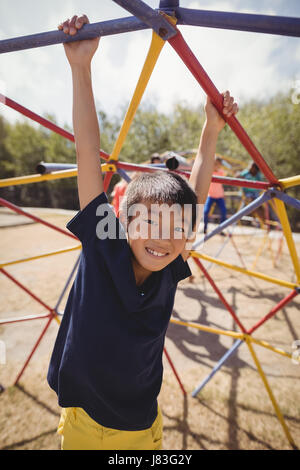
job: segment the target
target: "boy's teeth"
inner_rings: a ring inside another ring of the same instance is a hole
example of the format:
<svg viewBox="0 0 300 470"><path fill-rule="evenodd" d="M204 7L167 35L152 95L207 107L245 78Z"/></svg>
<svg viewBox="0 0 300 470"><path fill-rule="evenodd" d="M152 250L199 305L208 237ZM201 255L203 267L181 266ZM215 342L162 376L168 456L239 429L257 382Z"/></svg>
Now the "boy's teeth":
<svg viewBox="0 0 300 470"><path fill-rule="evenodd" d="M165 256L165 254L163 253L159 253L155 251L148 248L147 247L147 251L148 251L152 254L156 256Z"/></svg>

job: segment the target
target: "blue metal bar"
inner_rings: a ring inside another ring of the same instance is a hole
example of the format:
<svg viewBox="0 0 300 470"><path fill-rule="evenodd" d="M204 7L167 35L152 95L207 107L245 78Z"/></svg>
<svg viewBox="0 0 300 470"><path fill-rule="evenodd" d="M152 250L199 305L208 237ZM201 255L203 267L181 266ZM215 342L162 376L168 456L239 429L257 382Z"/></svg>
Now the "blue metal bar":
<svg viewBox="0 0 300 470"><path fill-rule="evenodd" d="M0 53L4 53L52 45L61 43L72 42L85 39L91 39L100 36L112 35L134 31L140 30L149 29L149 26L133 16L124 18L89 24L85 24L77 33L75 37L67 35L62 31L58 30L13 38L0 41Z"/></svg>
<svg viewBox="0 0 300 470"><path fill-rule="evenodd" d="M182 8L178 7L175 11L178 20L177 24L236 30L257 32L269 34L276 34L289 36L300 37L300 18L281 17L262 15L254 15L239 13L235 13L217 12L205 10L195 10ZM57 30L30 35L7 39L0 41L0 54L4 53L41 47L86 39L90 39L95 37L113 35L135 31L149 29L150 25L133 16L84 25L77 33L75 37L67 35L61 31ZM150 8L152 14L158 16L168 28L173 28L158 12ZM163 38L168 38L168 35Z"/></svg>
<svg viewBox="0 0 300 470"><path fill-rule="evenodd" d="M171 9L179 7L179 0L160 0L159 9Z"/></svg>
<svg viewBox="0 0 300 470"><path fill-rule="evenodd" d="M57 163L52 163L40 162L36 167L36 171L41 174L47 174L56 171L69 170L67 169L77 168L77 164Z"/></svg>
<svg viewBox="0 0 300 470"><path fill-rule="evenodd" d="M178 20L178 24L181 24L214 28L263 33L297 37L300 37L300 18L275 16L227 12L223 12L204 10L200 10L188 9L179 7L175 9L175 14Z"/></svg>
<svg viewBox="0 0 300 470"><path fill-rule="evenodd" d="M192 393L192 397L196 397L198 394L203 388L211 379L222 366L225 362L237 349L243 342L243 340L238 339L233 345L225 354L214 367L208 376L196 387Z"/></svg>
<svg viewBox="0 0 300 470"><path fill-rule="evenodd" d="M273 191L275 197L281 200L287 204L292 206L299 210L300 210L300 201L297 199L290 196L283 192L276 190L272 190L272 193Z"/></svg>
<svg viewBox="0 0 300 470"><path fill-rule="evenodd" d="M126 172L126 171L120 168L119 169L118 167L117 172L127 183L130 183L131 179L127 173Z"/></svg>
<svg viewBox="0 0 300 470"><path fill-rule="evenodd" d="M141 0L112 0L116 3L134 15L153 29L162 39L167 40L176 35L177 33L176 28L165 19L158 11L153 9Z"/></svg>
<svg viewBox="0 0 300 470"><path fill-rule="evenodd" d="M81 257L81 253L80 253L70 274L63 289L61 293L54 309L58 314L57 310L61 301L72 278L76 270L79 263L80 257Z"/></svg>
<svg viewBox="0 0 300 470"><path fill-rule="evenodd" d="M273 190L268 190L248 205L235 214L225 221L223 222L210 233L201 240L195 243L192 248L194 250L201 244L211 238L215 235L221 232L226 228L235 222L241 219L242 217L247 215L256 209L269 200L273 197Z"/></svg>
<svg viewBox="0 0 300 470"><path fill-rule="evenodd" d="M231 238L233 233L234 228L238 221L235 221L232 225L232 229L229 235L225 240L225 241L218 251L214 257L214 258L218 258L221 253L230 240L230 236ZM213 264L212 261L206 268L206 269L208 272L211 267L212 266L216 266L214 262ZM240 210L244 207L244 203L242 200L242 206Z"/></svg>

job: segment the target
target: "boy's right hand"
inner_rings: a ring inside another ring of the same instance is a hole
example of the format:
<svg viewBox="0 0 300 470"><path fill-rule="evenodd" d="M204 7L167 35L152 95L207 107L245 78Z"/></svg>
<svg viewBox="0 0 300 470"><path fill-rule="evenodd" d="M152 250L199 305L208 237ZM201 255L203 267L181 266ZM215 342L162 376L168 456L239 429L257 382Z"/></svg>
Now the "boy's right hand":
<svg viewBox="0 0 300 470"><path fill-rule="evenodd" d="M91 62L92 58L98 47L100 37L91 39L78 41L68 43L64 43L64 47L67 58L71 66L81 65L82 66L89 66ZM77 30L81 29L84 24L88 24L90 19L85 15L80 16L74 15L71 20L69 19L65 21L58 25L58 29L63 31L66 34L73 36L77 34Z"/></svg>

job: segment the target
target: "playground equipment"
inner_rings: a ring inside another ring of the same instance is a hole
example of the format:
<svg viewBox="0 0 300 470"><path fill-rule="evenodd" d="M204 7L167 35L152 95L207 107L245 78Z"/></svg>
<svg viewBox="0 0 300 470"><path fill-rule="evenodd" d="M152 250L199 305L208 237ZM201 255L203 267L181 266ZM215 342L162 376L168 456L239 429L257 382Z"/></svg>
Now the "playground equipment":
<svg viewBox="0 0 300 470"><path fill-rule="evenodd" d="M243 343L247 345L284 432L291 446L296 447L252 344L252 343L287 357L292 355L252 336L254 332L300 293L300 265L287 214L285 204L289 204L300 211L300 201L286 194L287 189L300 184L300 175L278 180L269 166L235 116L228 118L223 115L224 119L246 149L265 177L267 181L251 181L235 178L214 176L213 181L238 187L256 188L262 192L260 196L249 204L243 207L235 214L194 245L190 255L204 275L239 328L240 332L227 331L187 322L171 319L172 323L198 329L213 334L229 336L236 339L235 343L221 359L206 379L193 391L193 397L197 394L227 360ZM157 171L155 167L147 165L137 165L120 161L119 156L130 126L162 49L167 41L182 60L221 114L223 100L221 95L185 41L177 26L181 24L266 33L300 37L300 19L196 10L181 8L178 0L160 0L159 11L154 10L140 0L113 0L135 16L87 25L74 38L66 37L62 31L56 31L0 41L0 53L4 53L65 42L152 28L153 32L150 47L135 90L111 155L100 150L99 156L107 162L101 166L104 173L104 187L106 191L112 176L116 172L129 181L126 171ZM296 278L295 282L273 277L260 272L230 264L213 257L197 252L197 248L205 241L232 225L268 201L273 201L289 251ZM249 276L288 288L289 293L258 322L247 330L202 263L208 261ZM58 308L63 292L53 310L45 304L7 272L5 266L25 260L19 260L0 265L0 271L43 305L50 313L33 318L47 318L47 323L16 381L18 381L52 320L58 320ZM66 169L58 169L42 175L33 175L0 180L1 187L59 178L73 177L78 173L75 166ZM74 137L69 133L1 94L0 101L46 127L72 141ZM34 217L1 198L1 204L29 217ZM31 320L32 318L13 319L9 322ZM65 290L76 268L76 263L64 289ZM74 238L69 232L59 229L63 233ZM178 171L188 177L189 171ZM177 374L176 375L184 394L184 389ZM46 222L36 218L41 224ZM59 254L55 252L44 256ZM78 249L79 245L69 249ZM9 323L1 320L0 324ZM51 228L59 228L46 224Z"/></svg>

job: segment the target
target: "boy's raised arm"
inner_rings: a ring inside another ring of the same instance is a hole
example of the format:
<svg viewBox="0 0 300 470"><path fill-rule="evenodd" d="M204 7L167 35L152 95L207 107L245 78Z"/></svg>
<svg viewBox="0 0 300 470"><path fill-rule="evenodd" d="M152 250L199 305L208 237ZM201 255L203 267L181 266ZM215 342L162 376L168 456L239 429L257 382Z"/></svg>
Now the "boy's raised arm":
<svg viewBox="0 0 300 470"><path fill-rule="evenodd" d="M77 177L79 201L81 210L93 199L98 195L103 192L103 180L99 155L100 147L100 132L92 88L91 67L91 63L93 56L97 49L100 37L95 39L79 41L64 44L65 52L71 67L73 86L73 124L76 150L78 174ZM75 35L82 26L89 21L86 15L79 17L75 15L58 26L58 29L63 30L66 34Z"/></svg>
<svg viewBox="0 0 300 470"><path fill-rule="evenodd" d="M198 204L204 204L206 200L212 176L214 165L217 140L220 132L226 124L224 120L210 100L208 96L205 108L206 114L206 120L202 130L198 151L194 162L189 181L197 195ZM223 95L224 99L224 106L223 113L229 117L232 115L237 113L238 107L233 98L227 90Z"/></svg>

